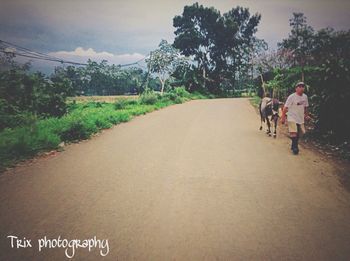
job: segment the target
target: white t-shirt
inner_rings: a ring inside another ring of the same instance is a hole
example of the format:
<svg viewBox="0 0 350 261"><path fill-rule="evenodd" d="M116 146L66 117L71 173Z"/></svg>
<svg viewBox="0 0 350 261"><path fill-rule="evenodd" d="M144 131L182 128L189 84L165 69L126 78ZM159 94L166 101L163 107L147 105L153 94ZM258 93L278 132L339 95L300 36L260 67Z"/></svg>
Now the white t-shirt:
<svg viewBox="0 0 350 261"><path fill-rule="evenodd" d="M308 98L306 94L302 94L302 96L299 95L295 93L292 93L287 99L285 105L288 109L287 116L288 114L288 121L291 121L300 124L304 123L304 117L305 107L309 107Z"/></svg>

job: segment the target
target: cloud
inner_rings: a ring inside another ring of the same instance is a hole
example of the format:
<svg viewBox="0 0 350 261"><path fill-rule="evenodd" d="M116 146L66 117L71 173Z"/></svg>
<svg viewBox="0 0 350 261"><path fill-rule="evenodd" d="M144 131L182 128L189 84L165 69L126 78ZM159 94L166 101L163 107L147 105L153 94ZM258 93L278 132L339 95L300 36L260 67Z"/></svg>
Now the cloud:
<svg viewBox="0 0 350 261"><path fill-rule="evenodd" d="M108 52L104 51L98 52L92 48L88 48L84 49L83 47L78 47L72 51L63 51L48 52L47 54L56 58L58 58L66 61L82 63L86 63L88 59L90 59L97 62L101 62L103 60L107 60L109 64L117 64L115 65L133 63L142 59L145 58L145 55L138 53L133 53L115 54ZM57 66L64 66L69 64L62 64L58 62L48 61L22 57L18 56L15 60L22 64L27 62L31 62L31 71L40 71L48 75L52 73ZM141 66L144 66L144 60L140 62Z"/></svg>
<svg viewBox="0 0 350 261"><path fill-rule="evenodd" d="M151 0L147 1L141 0L124 1L112 0L99 1L95 0L63 0L59 1L49 0L0 0L0 39L6 40L31 49L43 52L54 52L58 50L73 50L78 46L84 47L86 52L90 47L96 50L102 50L112 53L127 53L131 56L134 52L147 54L156 48L162 38L172 42L174 38L173 16L182 14L184 6L192 4L195 0ZM197 0L201 4L208 7L213 6L223 13L238 5L248 7L252 13L258 12L262 14L262 19L258 29L258 36L266 40L271 47L277 47L277 42L288 36L290 31L289 20L293 12L304 12L308 19L308 23L317 30L324 27L331 26L338 30L343 29L349 29L350 21L350 0L344 0L244 0Z"/></svg>
<svg viewBox="0 0 350 261"><path fill-rule="evenodd" d="M132 63L144 58L146 56L140 53L136 53L128 54L130 53L120 54L115 54L108 52L104 51L100 52L96 52L93 48L89 48L85 49L82 47L78 47L73 51L63 51L49 52L48 55L54 56L62 59L77 62L85 62L89 59L99 62L103 60L107 60L110 64L121 64Z"/></svg>

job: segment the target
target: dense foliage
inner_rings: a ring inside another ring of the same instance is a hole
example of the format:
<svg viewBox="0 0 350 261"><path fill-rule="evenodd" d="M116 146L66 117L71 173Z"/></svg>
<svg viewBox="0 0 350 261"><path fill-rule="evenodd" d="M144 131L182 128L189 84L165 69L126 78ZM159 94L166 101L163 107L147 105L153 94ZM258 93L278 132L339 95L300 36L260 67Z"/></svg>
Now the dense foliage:
<svg viewBox="0 0 350 261"><path fill-rule="evenodd" d="M311 109L315 125L315 131L330 138L330 139L339 141L350 138L350 118L347 114L348 108L347 104L350 98L350 31L336 31L330 28L322 29L316 32L312 27L308 25L306 17L301 13L294 13L292 19L290 19L291 31L288 38L279 43L279 49L277 53L271 53L260 59L260 67L265 70L263 75L272 74L272 77L264 82L262 87L273 96L277 97L283 100L288 95L293 92L295 84L299 81L304 81L307 85L307 93L310 99Z"/></svg>
<svg viewBox="0 0 350 261"><path fill-rule="evenodd" d="M66 96L73 94L72 85L70 81L64 79L60 79L54 76L51 79L39 72L28 74L28 67L14 66L8 70L0 71L0 131L6 127L13 127L27 124L34 120L39 116L45 117L48 116L62 116L66 111Z"/></svg>
<svg viewBox="0 0 350 261"><path fill-rule="evenodd" d="M221 15L219 11L212 7L208 8L196 3L190 6L185 6L182 15L175 16L173 20L173 24L176 29L175 34L174 47L178 48L182 54L192 58L194 62L186 68L181 68L175 74L190 91L197 90L221 95L231 93L240 88L246 88L246 84L252 80L251 70L251 55L255 46L261 41L254 36L261 18L260 14L251 15L248 8L237 7Z"/></svg>
<svg viewBox="0 0 350 261"><path fill-rule="evenodd" d="M86 95L107 95L132 94L138 94L145 89L146 73L141 69L134 67L122 69L120 66L110 65L105 60L99 63L89 60L87 67L76 67L72 66L62 67L56 67L54 72L51 75L47 76L39 72L31 73L29 64L21 65L15 63L11 57L1 56L0 85L0 130L9 127L13 127L29 124L39 118L53 117L58 117L62 116L67 112L66 99L69 96ZM152 76L147 78L147 85L152 89L156 90L160 88L160 83Z"/></svg>

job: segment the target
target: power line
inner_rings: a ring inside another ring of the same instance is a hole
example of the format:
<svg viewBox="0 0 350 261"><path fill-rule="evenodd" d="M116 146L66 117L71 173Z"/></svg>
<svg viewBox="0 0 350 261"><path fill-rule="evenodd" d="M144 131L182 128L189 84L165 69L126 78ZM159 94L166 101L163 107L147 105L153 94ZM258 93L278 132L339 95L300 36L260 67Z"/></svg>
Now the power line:
<svg viewBox="0 0 350 261"><path fill-rule="evenodd" d="M85 64L74 62L67 61L56 59L43 58L39 58L35 56L23 54L17 53L14 55L28 58L30 58L49 61L55 62L58 62L62 63L78 65L88 65L86 64ZM0 50L0 52L7 54L9 53L6 51Z"/></svg>
<svg viewBox="0 0 350 261"><path fill-rule="evenodd" d="M15 44L10 43L2 40L0 40L0 45L1 43L8 46L9 47L15 47L17 51L18 50L32 54L39 57L42 57L54 59L59 59L50 55L35 51L30 50L30 49L19 46Z"/></svg>
<svg viewBox="0 0 350 261"><path fill-rule="evenodd" d="M29 58L48 61L64 63L68 64L81 65L87 65L86 63L82 63L70 61L62 59L52 56L38 52L30 50L30 49L19 46L5 41L0 40L0 44L4 45L7 49L8 47L12 48L15 47L15 51L6 51L6 49L2 50L0 50L0 52L7 54L9 53L13 53L14 55Z"/></svg>
<svg viewBox="0 0 350 261"><path fill-rule="evenodd" d="M6 46L4 47L2 51L0 48L0 52L7 54L9 53L13 53L13 55L18 56L35 59L48 61L57 62L64 64L80 65L84 66L88 65L87 63L83 63L70 61L62 59L36 51L33 51L29 49L6 41L0 40L0 45ZM137 61L132 63L124 64L119 64L120 67L124 67L133 65L137 65L141 67L144 67L139 64L139 62L140 62L148 57L150 55L148 55ZM6 51L6 49L4 48L15 48L15 51Z"/></svg>
<svg viewBox="0 0 350 261"><path fill-rule="evenodd" d="M138 63L140 62L148 57L150 55L146 56L139 60L133 63L119 65L122 67L133 65L140 65L138 66L143 67Z"/></svg>

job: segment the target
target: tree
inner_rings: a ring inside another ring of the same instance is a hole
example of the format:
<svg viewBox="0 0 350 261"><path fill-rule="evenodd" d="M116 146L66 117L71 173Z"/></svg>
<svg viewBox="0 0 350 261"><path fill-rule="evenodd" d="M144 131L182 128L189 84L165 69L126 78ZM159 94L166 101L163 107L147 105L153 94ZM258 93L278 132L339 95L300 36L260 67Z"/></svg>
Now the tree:
<svg viewBox="0 0 350 261"><path fill-rule="evenodd" d="M350 44L350 31L336 31L329 28L318 31L315 35L313 49L311 53L313 58L312 63L315 72L309 78L310 86L310 92L312 107L316 120L316 126L321 133L325 133L339 139L350 139L350 118L348 114L348 102L350 98Z"/></svg>
<svg viewBox="0 0 350 261"><path fill-rule="evenodd" d="M268 86L266 86L266 80L264 77L265 74L271 73L275 75L279 74L283 71L292 67L291 60L291 53L287 50L282 49L277 51L269 50L271 51L257 53L257 54L254 58L253 62L257 69L258 74L262 85L263 93L264 95L267 91L266 87L272 91L273 97L276 90L279 86L279 80L274 79L274 81L268 83Z"/></svg>
<svg viewBox="0 0 350 261"><path fill-rule="evenodd" d="M228 12L223 15L224 23L227 33L232 37L225 37L227 46L227 48L222 49L226 51L225 54L226 62L228 66L229 77L232 79L232 84L234 87L236 77L244 73L247 75L247 71L250 65L251 51L252 47L255 43L260 42L253 36L257 31L257 27L259 23L261 18L261 14L255 14L251 16L248 8L244 8L239 6L232 9Z"/></svg>
<svg viewBox="0 0 350 261"><path fill-rule="evenodd" d="M160 45L159 43L159 48L155 50L150 52L150 56L146 60L147 66L150 73L155 73L159 79L161 83L161 94L163 94L166 81L168 80L171 75L175 71L178 66L182 66L186 63L186 59L183 57L181 57L179 51L170 44L165 40L161 40Z"/></svg>
<svg viewBox="0 0 350 261"><path fill-rule="evenodd" d="M219 30L217 22L220 17L220 12L212 7L208 8L196 3L190 6L185 6L182 16L175 16L173 20L173 24L176 29L175 34L174 47L180 49L182 54L186 56L191 56L197 64L197 70L201 72L203 88L206 88L207 75L208 75L213 63L211 55L216 44L215 39L216 30Z"/></svg>
<svg viewBox="0 0 350 261"><path fill-rule="evenodd" d="M250 48L254 39L254 35L257 30L257 26L261 18L260 14L255 14L251 16L248 8L236 7L221 16L220 12L212 7L208 8L196 3L190 6L185 6L182 15L175 16L173 20L173 24L176 29L175 34L176 36L173 45L180 50L183 55L193 58L195 62L197 74L196 78L200 80L204 90L208 90L211 92L219 92L223 90L219 88L224 82L231 81L230 85L233 89L237 77L245 79L248 77L248 73L250 61Z"/></svg>
<svg viewBox="0 0 350 261"><path fill-rule="evenodd" d="M293 55L294 66L298 65L302 68L301 75L301 81L305 81L304 68L308 63L309 59L310 60L313 43L313 37L314 31L312 27L307 25L307 19L303 13L293 13L293 18L290 19L291 32L288 38L283 40L282 42L278 44L280 49L286 49L292 51Z"/></svg>

